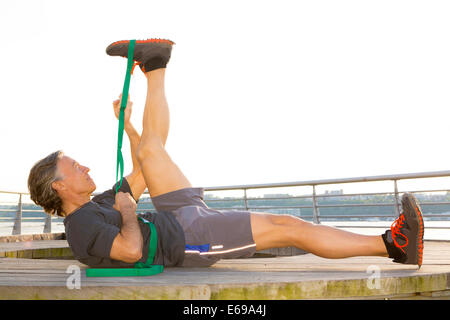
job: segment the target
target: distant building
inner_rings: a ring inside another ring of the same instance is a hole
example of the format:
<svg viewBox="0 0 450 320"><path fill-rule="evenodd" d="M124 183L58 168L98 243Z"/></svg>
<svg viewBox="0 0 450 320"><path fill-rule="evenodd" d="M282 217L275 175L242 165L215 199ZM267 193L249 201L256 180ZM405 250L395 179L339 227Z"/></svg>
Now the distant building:
<svg viewBox="0 0 450 320"><path fill-rule="evenodd" d="M343 195L344 193L343 194L343 189L339 189L341 190L326 190L324 194L327 195Z"/></svg>
<svg viewBox="0 0 450 320"><path fill-rule="evenodd" d="M265 194L264 193L263 198L280 198L291 197L291 195L289 194Z"/></svg>
<svg viewBox="0 0 450 320"><path fill-rule="evenodd" d="M211 199L209 200L216 199L220 199L220 197L216 196L213 194L204 194L204 200L206 200Z"/></svg>

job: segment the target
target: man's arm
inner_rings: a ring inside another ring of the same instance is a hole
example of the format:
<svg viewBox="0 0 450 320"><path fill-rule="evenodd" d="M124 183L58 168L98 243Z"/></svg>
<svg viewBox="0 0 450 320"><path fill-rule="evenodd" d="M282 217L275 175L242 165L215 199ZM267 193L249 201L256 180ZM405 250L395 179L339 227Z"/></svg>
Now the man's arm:
<svg viewBox="0 0 450 320"><path fill-rule="evenodd" d="M129 193L118 192L116 195L116 200L114 208L120 212L122 217L122 226L119 233L114 239L110 253L110 257L111 259L123 261L129 263L134 263L142 258L143 242L142 233L137 220L136 211L136 203Z"/></svg>
<svg viewBox="0 0 450 320"><path fill-rule="evenodd" d="M125 177L129 185L135 200L138 201L140 197L145 190L146 189L146 185L142 171L136 157L136 151L138 147L140 140L140 136L130 121L132 109L133 102L129 101L130 96L129 95L126 109L125 107L124 122L124 129L128 136L130 144L132 162L133 166L132 172ZM120 94L119 98L113 102L113 105L116 118L119 119L121 96Z"/></svg>

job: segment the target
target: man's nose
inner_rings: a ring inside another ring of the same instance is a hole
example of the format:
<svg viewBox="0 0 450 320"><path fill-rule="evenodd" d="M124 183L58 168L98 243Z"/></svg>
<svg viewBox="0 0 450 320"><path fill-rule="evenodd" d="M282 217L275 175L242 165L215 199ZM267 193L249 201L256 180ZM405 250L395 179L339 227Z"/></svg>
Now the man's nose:
<svg viewBox="0 0 450 320"><path fill-rule="evenodd" d="M88 172L91 170L87 167L86 166L82 166L83 170L83 172L87 173Z"/></svg>

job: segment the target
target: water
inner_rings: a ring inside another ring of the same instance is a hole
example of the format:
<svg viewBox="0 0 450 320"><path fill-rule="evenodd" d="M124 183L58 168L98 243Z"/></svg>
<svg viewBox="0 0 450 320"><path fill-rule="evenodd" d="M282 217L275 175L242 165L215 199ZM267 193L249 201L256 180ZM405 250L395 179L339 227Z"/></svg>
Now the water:
<svg viewBox="0 0 450 320"><path fill-rule="evenodd" d="M366 235L381 235L386 229L390 228L391 221L356 221L321 221L321 224L332 226L344 226L343 230ZM450 221L432 221L425 219L424 223L425 227L424 238L426 240L450 240ZM39 234L43 232L44 226L44 221L22 221L22 234ZM14 222L0 222L0 236L4 236L11 235L12 233ZM52 233L57 233L64 232L64 225L62 221L52 222ZM446 227L449 229L432 229L429 227ZM363 226L362 228L358 228L358 226Z"/></svg>

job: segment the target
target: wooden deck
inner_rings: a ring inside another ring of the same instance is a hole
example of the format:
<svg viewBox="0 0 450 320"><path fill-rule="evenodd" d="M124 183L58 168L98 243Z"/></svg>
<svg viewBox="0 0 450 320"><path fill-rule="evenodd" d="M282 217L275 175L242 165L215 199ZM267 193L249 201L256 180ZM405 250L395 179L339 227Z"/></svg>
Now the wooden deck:
<svg viewBox="0 0 450 320"><path fill-rule="evenodd" d="M224 260L209 268L167 268L163 274L147 277L95 278L86 278L84 270L86 266L73 259L65 240L42 240L0 243L0 299L222 299L381 299L385 298L404 299L426 299L431 298L450 299L450 242L425 241L424 262L420 269L415 266L396 264L387 258L375 257L363 257L331 260L308 254L270 258L260 258ZM70 281L74 275L73 271L66 272L70 266L80 269L80 289L70 289L76 282Z"/></svg>

